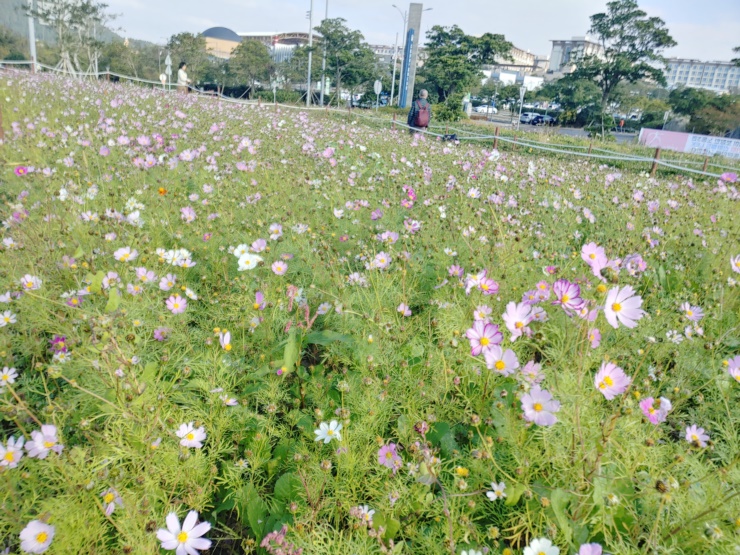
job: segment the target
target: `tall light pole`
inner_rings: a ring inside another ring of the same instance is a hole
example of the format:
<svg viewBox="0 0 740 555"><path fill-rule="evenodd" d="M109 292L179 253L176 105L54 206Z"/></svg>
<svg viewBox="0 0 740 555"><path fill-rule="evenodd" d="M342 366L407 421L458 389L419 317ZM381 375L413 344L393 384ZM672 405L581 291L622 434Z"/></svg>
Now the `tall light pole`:
<svg viewBox="0 0 740 555"><path fill-rule="evenodd" d="M306 106L310 108L311 102L311 82L312 60L313 29L312 19L313 15L313 0L310 1L309 22L309 41L308 45L309 49L308 58L307 91L306 102Z"/></svg>
<svg viewBox="0 0 740 555"><path fill-rule="evenodd" d="M33 0L29 0L28 26L29 32L29 39L30 53L33 64L32 71L36 72L37 56L36 47L34 19L32 14L34 9Z"/></svg>
<svg viewBox="0 0 740 555"><path fill-rule="evenodd" d="M396 39L396 48L394 53L393 66L392 88L390 101L390 105L393 106L396 67L398 55L397 44L397 37ZM407 15L408 15L406 11L402 11L399 7L394 4L391 6L397 9L402 18L404 27L403 33L402 37L404 41L404 47L405 49L405 44L407 29Z"/></svg>
<svg viewBox="0 0 740 555"><path fill-rule="evenodd" d="M327 54L326 45L326 41L324 38L323 42L322 69L321 78L320 103L323 107L324 103L324 92L326 80L325 81L326 63L326 52ZM329 19L328 18L328 14L329 0L326 0L325 20Z"/></svg>

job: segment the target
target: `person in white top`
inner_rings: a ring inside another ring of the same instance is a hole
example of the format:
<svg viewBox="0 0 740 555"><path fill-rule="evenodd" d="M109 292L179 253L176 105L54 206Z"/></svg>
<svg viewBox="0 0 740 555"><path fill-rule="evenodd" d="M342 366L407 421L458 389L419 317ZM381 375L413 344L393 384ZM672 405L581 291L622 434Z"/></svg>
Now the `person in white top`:
<svg viewBox="0 0 740 555"><path fill-rule="evenodd" d="M186 93L188 92L188 86L192 81L188 78L186 70L187 70L187 66L185 62L181 62L179 66L178 73L177 88L179 92Z"/></svg>

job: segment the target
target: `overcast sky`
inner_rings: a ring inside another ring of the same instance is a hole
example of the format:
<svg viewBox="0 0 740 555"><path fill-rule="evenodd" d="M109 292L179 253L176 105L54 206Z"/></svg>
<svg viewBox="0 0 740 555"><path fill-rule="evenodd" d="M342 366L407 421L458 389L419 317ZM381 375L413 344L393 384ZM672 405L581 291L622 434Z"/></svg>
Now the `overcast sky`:
<svg viewBox="0 0 740 555"><path fill-rule="evenodd" d="M163 44L170 35L184 31L196 33L213 26L223 26L239 32L307 31L310 0L106 0L113 13L120 14L114 25L123 29L123 35ZM605 10L606 0L538 0L516 1L492 0L428 0L423 2L425 8L434 8L422 15L422 31L434 25L459 25L467 34L502 33L518 47L539 54L550 55L551 39L565 39L586 34L589 26L589 15ZM728 60L733 57L732 48L740 45L740 0L639 0L640 5L649 15L662 17L678 45L665 55L705 60ZM397 33L402 34L403 26L401 15L392 6L395 0L329 0L329 18L341 17L347 20L349 26L362 32L369 43L393 45ZM326 0L314 0L314 26L325 16ZM408 3L395 1L400 8L407 9Z"/></svg>

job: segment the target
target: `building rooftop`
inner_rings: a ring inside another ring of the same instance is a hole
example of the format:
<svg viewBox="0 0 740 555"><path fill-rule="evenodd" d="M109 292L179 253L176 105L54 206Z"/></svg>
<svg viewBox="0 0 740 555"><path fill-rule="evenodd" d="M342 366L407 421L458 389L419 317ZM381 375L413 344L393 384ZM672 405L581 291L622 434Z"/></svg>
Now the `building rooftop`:
<svg viewBox="0 0 740 555"><path fill-rule="evenodd" d="M241 42L242 39L241 36L230 29L223 27L213 27L201 32L202 36L210 38L229 41L234 42Z"/></svg>

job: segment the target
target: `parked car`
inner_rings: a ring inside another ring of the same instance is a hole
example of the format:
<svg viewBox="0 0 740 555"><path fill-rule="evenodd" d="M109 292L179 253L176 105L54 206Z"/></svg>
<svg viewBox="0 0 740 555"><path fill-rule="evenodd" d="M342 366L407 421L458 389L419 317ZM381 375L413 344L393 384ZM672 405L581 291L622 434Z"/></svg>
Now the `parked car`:
<svg viewBox="0 0 740 555"><path fill-rule="evenodd" d="M538 116L538 114L533 112L525 112L521 114L520 118L520 122L523 123L531 123L531 122L534 118Z"/></svg>
<svg viewBox="0 0 740 555"><path fill-rule="evenodd" d="M498 112L497 108L494 107L489 105L482 105L475 107L473 111L477 113L492 114L497 114Z"/></svg>
<svg viewBox="0 0 740 555"><path fill-rule="evenodd" d="M554 125L556 120L552 116L546 115L537 115L529 121L529 125L544 125L549 126Z"/></svg>

